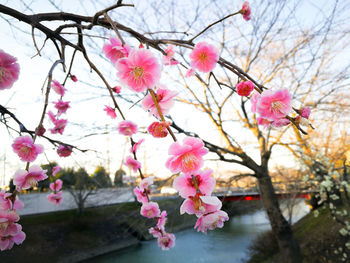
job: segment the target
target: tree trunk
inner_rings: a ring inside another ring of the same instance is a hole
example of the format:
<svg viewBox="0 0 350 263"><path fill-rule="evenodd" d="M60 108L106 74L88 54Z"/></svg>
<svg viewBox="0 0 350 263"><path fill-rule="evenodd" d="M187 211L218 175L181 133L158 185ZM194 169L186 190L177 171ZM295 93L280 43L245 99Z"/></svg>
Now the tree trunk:
<svg viewBox="0 0 350 263"><path fill-rule="evenodd" d="M281 212L279 205L272 183L271 179L267 171L258 176L258 180L260 192L261 197L266 211L270 222L273 233L278 243L279 249L284 263L301 263L301 256L300 249L298 244L294 238L291 226L284 217Z"/></svg>

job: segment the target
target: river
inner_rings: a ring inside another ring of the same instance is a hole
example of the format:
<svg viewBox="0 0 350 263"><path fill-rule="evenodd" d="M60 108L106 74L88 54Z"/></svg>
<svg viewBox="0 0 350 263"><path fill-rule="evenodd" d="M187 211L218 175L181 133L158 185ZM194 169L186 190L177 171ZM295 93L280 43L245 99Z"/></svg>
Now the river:
<svg viewBox="0 0 350 263"><path fill-rule="evenodd" d="M157 245L156 240L146 241L142 242L138 245L123 250L98 257L88 262L105 263L199 263L225 263L229 262L236 263L244 262L243 260L248 258L248 254L247 249L252 241L258 234L270 229L268 220L264 211L260 210L252 213L238 216L234 216L225 224L223 228L210 231L206 235L195 231L193 229L189 229L176 233L176 246L172 249L168 251L162 251ZM293 223L309 212L309 208L304 202L304 200L299 200L294 210L293 219Z"/></svg>

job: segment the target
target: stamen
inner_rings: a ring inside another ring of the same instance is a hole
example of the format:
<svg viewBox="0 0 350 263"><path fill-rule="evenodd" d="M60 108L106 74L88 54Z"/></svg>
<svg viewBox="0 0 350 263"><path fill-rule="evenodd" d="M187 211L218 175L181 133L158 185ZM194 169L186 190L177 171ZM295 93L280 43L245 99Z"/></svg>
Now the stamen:
<svg viewBox="0 0 350 263"><path fill-rule="evenodd" d="M138 80L142 78L144 73L144 69L140 67L136 67L134 68L133 69L133 74L135 79Z"/></svg>

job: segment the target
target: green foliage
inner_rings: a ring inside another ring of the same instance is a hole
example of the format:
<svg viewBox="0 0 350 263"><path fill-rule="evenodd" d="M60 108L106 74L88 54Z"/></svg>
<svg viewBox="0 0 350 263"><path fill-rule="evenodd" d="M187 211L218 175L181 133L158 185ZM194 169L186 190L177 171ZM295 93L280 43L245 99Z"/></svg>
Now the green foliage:
<svg viewBox="0 0 350 263"><path fill-rule="evenodd" d="M98 166L92 176L92 178L97 188L105 188L112 187L112 184L111 179L105 168L101 166Z"/></svg>

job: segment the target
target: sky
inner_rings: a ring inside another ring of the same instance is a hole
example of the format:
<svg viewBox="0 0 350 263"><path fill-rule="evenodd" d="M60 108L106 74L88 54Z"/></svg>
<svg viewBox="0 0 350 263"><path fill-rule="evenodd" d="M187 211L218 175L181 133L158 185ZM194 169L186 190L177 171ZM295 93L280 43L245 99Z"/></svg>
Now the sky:
<svg viewBox="0 0 350 263"><path fill-rule="evenodd" d="M34 164L41 164L50 161L56 161L63 167L85 167L91 174L98 165L106 166L113 173L120 167L129 150L129 144L124 136L119 135L116 130L117 123L122 119L112 120L103 111L104 105L112 105L107 92L103 87L103 83L89 69L79 53L73 67L73 72L80 80L76 83L67 81L65 100L71 101L71 107L65 116L69 121L63 136L50 135L50 137L75 145L82 149L91 149L85 153L75 151L70 158L58 158L53 146L41 139L37 141L46 148L45 154L40 155ZM33 130L39 121L43 105L44 96L41 90L52 62L58 58L52 44L48 41L42 52L43 56L38 56L33 46L31 35L21 31L30 32L30 27L12 20L13 28L2 17L0 21L0 38L6 41L1 41L0 48L16 57L21 68L20 78L11 89L1 91L0 104L9 108L25 125L28 129ZM146 127L155 119L137 105L133 107L118 98L121 107L127 115L127 119L131 119L138 124L140 132L134 137L136 141L142 138L147 138L139 152L139 157L142 163L145 173L153 173L160 177L167 177L171 173L163 166L168 157L167 150L172 141L170 137L160 141L145 134ZM0 186L6 184L17 169L24 169L25 164L21 162L11 148L12 141L16 138L17 133L7 131L4 125L0 125ZM186 128L192 129L211 141L221 143L214 126L201 126L201 123L206 123L207 119L188 106L177 103L171 112L172 117ZM106 59L100 56L105 39L96 38L96 46L92 49L92 58L103 70L112 85L119 85L118 81L115 77L115 70ZM93 14L98 10L109 5L86 1L82 7L80 1L54 1L67 12L77 12L83 14ZM315 18L312 12L317 13L321 7L327 9L327 1L322 1L318 7L310 1L306 1L300 12L296 14L304 19L305 25L313 23ZM50 1L39 0L31 2L24 12L31 13L31 9L37 12L53 12L57 9ZM206 166L212 168L219 174L225 174L227 170L247 171L239 167L210 161L215 155L209 154L207 158ZM250 143L251 137L244 133L240 133L240 126L233 126L237 131L236 136L242 141L246 141L248 150L256 157L256 145ZM279 151L275 164L280 163L281 158L288 167L296 166L286 151ZM176 84L168 77L178 69L168 69L167 74L163 73L161 83L171 85L172 90L177 88ZM181 30L185 29L185 24L180 17L172 16L170 8L169 19ZM14 0L3 3L14 8L18 7L23 10L25 1ZM62 82L65 76L61 66L54 69L54 78ZM144 2L135 0L136 12L145 12ZM203 21L211 21L213 15L207 12L203 3ZM175 1L177 5L176 10L186 9L186 1ZM240 7L241 1L230 2L229 8L234 10ZM40 34L35 32L38 47L44 42ZM58 101L58 95L51 93L49 102ZM124 86L122 96L133 96ZM251 1L252 6L258 6L258 1ZM45 126L50 127L49 122L46 118ZM108 32L103 36L108 37L113 32ZM71 54L71 50L67 50L67 58ZM91 135L95 133L106 133L103 135ZM160 12L164 11L166 7L160 7ZM135 41L129 44L137 46ZM191 85L198 85L189 80ZM179 96L185 95L179 91ZM51 103L48 109L53 109ZM160 53L156 55L161 59ZM55 24L49 23L49 27ZM160 25L155 23L155 27Z"/></svg>

